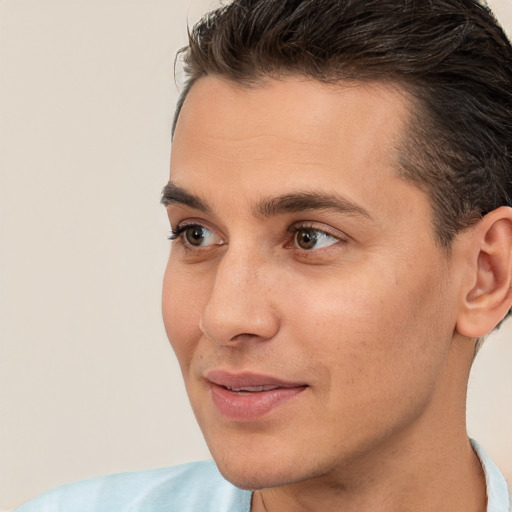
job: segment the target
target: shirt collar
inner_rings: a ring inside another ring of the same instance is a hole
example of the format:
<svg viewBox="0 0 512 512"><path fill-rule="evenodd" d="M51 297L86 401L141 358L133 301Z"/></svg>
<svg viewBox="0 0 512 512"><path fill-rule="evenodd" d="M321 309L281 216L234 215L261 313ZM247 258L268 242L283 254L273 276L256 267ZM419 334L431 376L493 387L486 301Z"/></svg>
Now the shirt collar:
<svg viewBox="0 0 512 512"><path fill-rule="evenodd" d="M506 481L502 473L490 457L478 443L472 440L472 446L480 461L485 475L488 501L487 508L487 512L510 512L510 499Z"/></svg>

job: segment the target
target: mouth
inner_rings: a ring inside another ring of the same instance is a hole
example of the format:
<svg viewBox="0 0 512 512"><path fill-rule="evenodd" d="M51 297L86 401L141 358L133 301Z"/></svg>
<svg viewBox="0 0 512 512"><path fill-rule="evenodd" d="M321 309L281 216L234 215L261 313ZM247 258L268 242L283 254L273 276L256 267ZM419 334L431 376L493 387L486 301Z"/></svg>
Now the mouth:
<svg viewBox="0 0 512 512"><path fill-rule="evenodd" d="M209 385L212 402L217 412L225 418L232 421L247 422L259 420L280 408L299 395L309 387L306 383L286 381L274 377L249 373L233 374L221 371L211 371L205 377Z"/></svg>
<svg viewBox="0 0 512 512"><path fill-rule="evenodd" d="M261 385L257 386L235 387L226 386L222 386L227 390L240 395L246 395L254 393L259 393L269 391L271 391L275 389L279 389L279 386L265 385Z"/></svg>

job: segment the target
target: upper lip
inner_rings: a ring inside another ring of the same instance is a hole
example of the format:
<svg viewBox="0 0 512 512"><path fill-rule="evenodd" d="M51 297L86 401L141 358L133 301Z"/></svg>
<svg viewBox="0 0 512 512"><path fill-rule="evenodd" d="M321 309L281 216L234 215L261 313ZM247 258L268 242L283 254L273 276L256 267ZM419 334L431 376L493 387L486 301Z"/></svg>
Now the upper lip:
<svg viewBox="0 0 512 512"><path fill-rule="evenodd" d="M235 374L220 370L214 370L206 373L205 376L206 380L213 384L234 390L266 391L272 389L281 388L305 387L307 384L303 382L288 381L272 376L248 372L238 373Z"/></svg>

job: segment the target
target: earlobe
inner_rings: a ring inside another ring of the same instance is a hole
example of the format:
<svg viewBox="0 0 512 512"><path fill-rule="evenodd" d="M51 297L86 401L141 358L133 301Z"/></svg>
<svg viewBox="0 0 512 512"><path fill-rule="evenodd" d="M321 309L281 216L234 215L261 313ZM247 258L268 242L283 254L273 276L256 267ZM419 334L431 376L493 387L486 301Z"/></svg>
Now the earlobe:
<svg viewBox="0 0 512 512"><path fill-rule="evenodd" d="M507 313L512 305L512 208L506 207L501 207L484 216L468 235L471 239L468 248L471 252L470 257L472 262L468 269L471 274L471 285L464 293L457 323L457 332L465 336L476 338L482 337L491 332Z"/></svg>

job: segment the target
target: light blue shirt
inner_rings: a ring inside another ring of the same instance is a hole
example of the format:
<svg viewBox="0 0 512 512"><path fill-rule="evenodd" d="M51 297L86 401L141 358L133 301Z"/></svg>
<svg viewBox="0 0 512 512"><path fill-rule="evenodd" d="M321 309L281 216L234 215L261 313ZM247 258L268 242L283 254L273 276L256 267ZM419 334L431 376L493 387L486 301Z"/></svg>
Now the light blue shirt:
<svg viewBox="0 0 512 512"><path fill-rule="evenodd" d="M120 474L97 478L67 485L46 493L19 508L14 512L250 512L252 493L235 487L221 476L213 462L196 462L168 468ZM488 501L487 512L509 512L510 508L509 495L506 481L498 468L486 453L478 444L473 442L474 449L479 457L485 473Z"/></svg>

